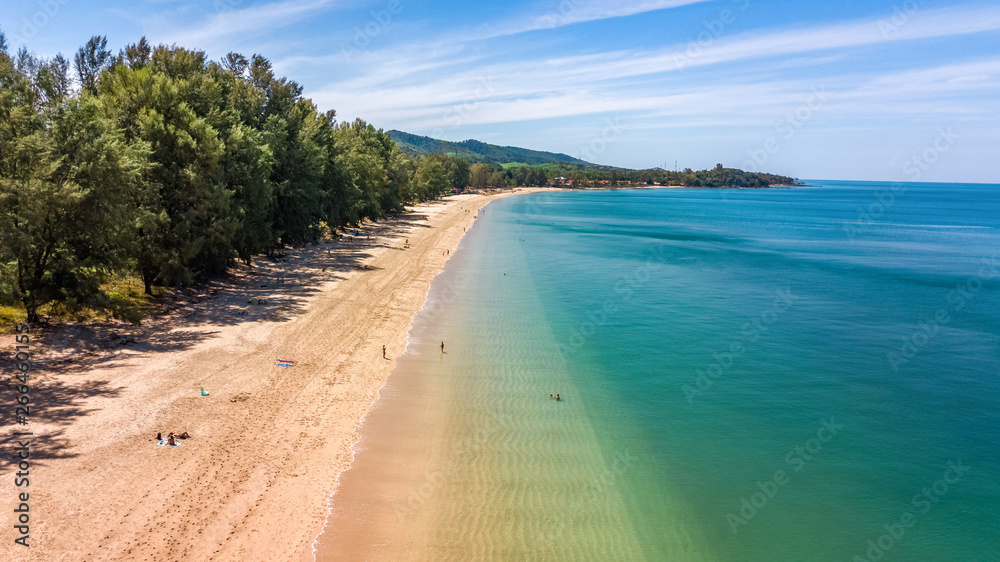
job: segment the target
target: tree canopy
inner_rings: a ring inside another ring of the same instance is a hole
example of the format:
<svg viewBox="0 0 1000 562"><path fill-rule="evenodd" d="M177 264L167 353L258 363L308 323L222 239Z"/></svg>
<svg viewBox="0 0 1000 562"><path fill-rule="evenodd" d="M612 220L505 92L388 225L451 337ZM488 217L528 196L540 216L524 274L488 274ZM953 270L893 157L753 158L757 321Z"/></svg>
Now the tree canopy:
<svg viewBox="0 0 1000 562"><path fill-rule="evenodd" d="M361 121L337 123L335 111L320 112L296 82L275 76L270 61L259 55L228 54L221 63L208 60L204 52L173 46L151 46L144 38L113 55L104 37L91 37L70 62L60 54L46 61L22 48L11 56L5 39L0 38L0 301L22 303L32 321L44 304L54 302L115 310L100 286L113 273L139 276L148 294L154 285L186 285L224 271L238 259L247 262L280 246L315 240L327 231L401 211L407 203L433 198L468 183L468 164L449 157L414 159L402 153L387 133Z"/></svg>
<svg viewBox="0 0 1000 562"><path fill-rule="evenodd" d="M536 165L501 165L427 151L417 154L404 152L388 133L364 121L337 122L335 110L321 112L296 82L276 75L265 56L230 53L216 63L200 51L165 45L152 46L144 37L113 54L105 37L94 36L71 57L38 58L22 46L14 54L0 31L0 304L21 303L32 321L47 303L104 310L121 318L126 315L102 287L112 275L139 278L147 295L156 286L184 286L223 272L240 260L247 263L280 247L315 241L334 230L402 211L405 205L465 189L549 184L552 178L565 175L577 185L672 182L694 185L759 186L791 179L722 168L680 173L596 168L569 157L469 141L459 144L483 154L523 157ZM555 155L557 163L537 164Z"/></svg>

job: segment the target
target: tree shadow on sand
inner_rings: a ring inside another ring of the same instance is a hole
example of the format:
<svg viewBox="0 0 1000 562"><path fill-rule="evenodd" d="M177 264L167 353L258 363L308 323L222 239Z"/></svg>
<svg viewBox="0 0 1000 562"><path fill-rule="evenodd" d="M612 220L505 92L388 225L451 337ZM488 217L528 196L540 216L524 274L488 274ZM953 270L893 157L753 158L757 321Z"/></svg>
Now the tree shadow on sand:
<svg viewBox="0 0 1000 562"><path fill-rule="evenodd" d="M225 277L185 289L175 290L157 303L160 313L138 326L116 321L33 326L32 374L29 380L31 404L28 426L12 424L3 433L8 452L15 444L14 432L31 430L32 425L67 426L98 408L83 406L92 397L116 398L122 391L109 380L78 380L77 376L99 369L124 366L150 355L181 351L213 337L216 332L212 328L259 322L281 322L290 320L305 312L311 299L328 283L342 279L353 270L362 275L377 268L362 266L376 248L402 249L403 241L414 228L434 228L422 222L427 215L410 213L396 218L353 229L339 239L310 244L281 255L257 258L252 267L241 266ZM73 457L63 428L31 436L31 464L41 465L50 460ZM13 351L0 351L0 366L14 368ZM0 457L0 471L16 467L17 459L8 454Z"/></svg>
<svg viewBox="0 0 1000 562"><path fill-rule="evenodd" d="M114 388L106 381L90 381L80 384L64 381L48 376L45 380L33 380L29 377L30 395L28 425L13 425L10 434L5 433L4 450L13 451L20 441L30 440L29 451L29 460L31 467L45 466L47 461L76 457L76 454L68 452L70 443L64 434L65 429L49 430L40 432L35 429L36 425L65 426L97 409L82 405L90 398L96 396L114 398L120 394L120 389ZM16 467L19 459L12 454L0 456L0 471L5 472ZM33 435L15 436L14 432L29 432Z"/></svg>

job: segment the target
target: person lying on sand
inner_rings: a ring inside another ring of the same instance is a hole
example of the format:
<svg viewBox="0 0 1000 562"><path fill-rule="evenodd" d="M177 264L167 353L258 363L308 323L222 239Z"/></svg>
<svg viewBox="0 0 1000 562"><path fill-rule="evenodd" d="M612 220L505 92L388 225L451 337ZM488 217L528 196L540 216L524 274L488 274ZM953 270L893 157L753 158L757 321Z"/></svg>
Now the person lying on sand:
<svg viewBox="0 0 1000 562"><path fill-rule="evenodd" d="M181 439L186 439L190 438L190 436L188 432L183 432L183 433L175 435L176 438Z"/></svg>

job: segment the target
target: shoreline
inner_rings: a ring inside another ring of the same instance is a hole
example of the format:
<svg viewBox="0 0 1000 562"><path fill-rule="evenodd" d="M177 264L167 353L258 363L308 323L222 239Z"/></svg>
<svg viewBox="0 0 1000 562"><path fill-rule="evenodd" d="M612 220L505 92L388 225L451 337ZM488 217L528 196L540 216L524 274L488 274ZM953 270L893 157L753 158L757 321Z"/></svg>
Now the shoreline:
<svg viewBox="0 0 1000 562"><path fill-rule="evenodd" d="M335 479L335 485L326 499L326 513L320 526L309 546L311 557L302 557L303 562L315 562L318 558L321 537L327 532L333 512L335 498L342 488L344 475L354 467L358 452L355 448L361 443L364 437L365 423L382 399L382 392L390 380L387 376L382 382L363 417L358 421L355 439L350 445L351 459L342 469L337 472ZM445 265L451 258L450 252L457 251L459 245L471 229L471 226L462 230L463 234L450 250L446 260L432 276L426 287L422 303L411 315L409 323L405 329L403 350L396 357L403 357L409 350L411 341L410 334L414 327L414 321L419 314L425 310L430 295L433 282L443 273ZM499 199L520 192L520 190L513 190L500 197L492 197L498 193L481 194L475 193L476 197L484 197L489 199L480 205L475 206L474 219L478 217L479 212L495 199ZM398 365L393 358L391 372L395 372ZM526 188L529 192L544 191L538 188Z"/></svg>
<svg viewBox="0 0 1000 562"><path fill-rule="evenodd" d="M419 205L401 218L368 225L373 239L351 239L295 250L272 266L264 262L238 286L223 288L141 328L118 325L90 327L66 326L35 342L40 353L32 373L32 401L41 411L31 420L33 464L31 546L20 554L24 560L188 559L197 560L266 559L313 560L315 542L324 529L342 472L351 466L363 423L407 345L413 320L426 303L431 280L438 275L483 206L498 198L541 190L523 189L490 195L459 195ZM176 448L155 446L154 435L187 431L193 436ZM16 490L11 479L2 483L4 508L14 510ZM275 366L277 358L297 361L291 369ZM90 521L103 522L85 534L78 530ZM11 443L14 428L5 428L4 437ZM384 343L389 361L377 354Z"/></svg>

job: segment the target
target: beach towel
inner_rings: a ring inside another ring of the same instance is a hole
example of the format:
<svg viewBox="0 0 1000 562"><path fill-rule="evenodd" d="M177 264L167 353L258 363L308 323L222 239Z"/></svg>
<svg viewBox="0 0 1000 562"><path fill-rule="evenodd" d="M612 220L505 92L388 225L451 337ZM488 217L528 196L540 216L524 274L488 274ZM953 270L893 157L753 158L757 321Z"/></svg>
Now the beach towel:
<svg viewBox="0 0 1000 562"><path fill-rule="evenodd" d="M155 444L158 446L162 446L167 447L165 446L170 446L167 440L161 440ZM175 444L172 446L175 447L179 446L182 444L179 442L175 441Z"/></svg>
<svg viewBox="0 0 1000 562"><path fill-rule="evenodd" d="M278 360L276 364L280 367L290 367L294 366L295 362L296 361L286 360Z"/></svg>

